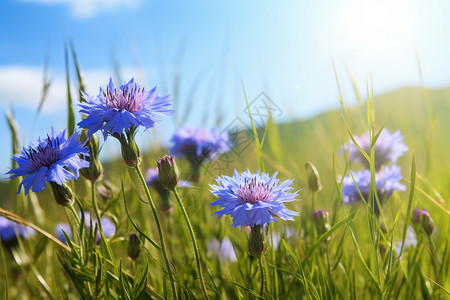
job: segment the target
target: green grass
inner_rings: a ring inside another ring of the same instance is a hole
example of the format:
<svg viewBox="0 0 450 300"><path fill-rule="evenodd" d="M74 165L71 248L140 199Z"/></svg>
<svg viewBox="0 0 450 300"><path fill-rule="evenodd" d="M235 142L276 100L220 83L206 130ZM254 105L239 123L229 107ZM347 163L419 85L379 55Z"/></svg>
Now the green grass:
<svg viewBox="0 0 450 300"><path fill-rule="evenodd" d="M296 229L299 234L283 241L276 250L269 245L263 265L267 275L265 299L390 299L405 298L448 299L450 287L449 272L449 203L445 200L450 194L450 166L448 129L450 125L450 88L424 90L414 87L408 87L375 97L368 111L364 104L356 107L345 106L345 110L330 111L308 120L280 124L268 122L266 135L261 134L240 156L230 151L228 157L233 163L221 173L231 175L234 167L239 171L265 168L268 173L279 171L280 179L295 178L294 187L300 191L301 201L290 203L287 208L301 212L295 222L279 221L270 226L273 231L282 232L285 227ZM100 211L116 223L117 231L113 237L96 245L90 236L75 241L70 253L40 234L19 242L15 248L2 247L0 274L0 290L13 299L51 298L56 299L76 299L83 295L97 295L104 298L137 298L141 297L166 298L170 293L170 285L160 250L148 241L160 244L152 213L148 206L136 174L120 159L104 162L105 171L103 179L108 180L112 190L109 196L96 195ZM229 216L218 220L210 215L218 209L208 204L213 200L208 186L220 173L211 169L195 187L179 189L197 239L208 293L211 299L239 299L258 298L260 279L258 263L247 255L247 232L233 228ZM408 191L394 193L382 208L387 232L383 236L372 211L363 204L343 206L336 175L343 175L348 165L345 155L339 154L342 145L349 140L346 123L352 134L359 135L371 128L376 132L383 125L391 131L400 129L410 150L399 161ZM179 297L189 299L201 298L202 294L197 276L195 257L182 213L171 194L173 210L170 214L158 209L172 264ZM0 183L0 206L16 213L28 221L53 234L56 223L67 222L65 211L55 203L48 188L44 192L26 197L22 193L15 204L9 181ZM421 235L415 248L405 248L400 261L390 246L403 239L411 208L426 208L435 221L437 230L429 239ZM328 209L332 228L320 237L315 231L311 214L311 192L308 188L308 174L304 167L307 162L312 162L320 173L323 189L315 195L314 209ZM207 253L207 243L212 237L220 239L225 236L231 237L239 262L222 262L212 253ZM127 257L128 234L135 231L135 225L148 237L140 236L145 243L136 263ZM89 182L79 179L73 187L84 209L93 212ZM164 153L165 148L144 154L143 169L156 166L156 158ZM189 177L190 167L186 161L178 160L183 179ZM151 190L157 209L162 207L161 200L155 191ZM254 133L266 131L251 127L245 134L251 140ZM386 255L380 255L379 245L387 246ZM367 123L367 115L374 116L374 123ZM123 196L121 185L122 177L124 181Z"/></svg>

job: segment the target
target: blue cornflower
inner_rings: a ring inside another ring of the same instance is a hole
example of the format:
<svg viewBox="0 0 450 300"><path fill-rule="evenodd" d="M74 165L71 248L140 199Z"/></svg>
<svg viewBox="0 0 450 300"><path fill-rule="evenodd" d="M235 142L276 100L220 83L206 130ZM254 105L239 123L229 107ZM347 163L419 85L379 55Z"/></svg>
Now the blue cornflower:
<svg viewBox="0 0 450 300"><path fill-rule="evenodd" d="M10 177L12 179L18 176L25 176L21 183L20 182L18 193L23 185L26 195L31 187L36 194L44 189L47 182L52 182L61 186L67 180L77 179L79 176L79 169L85 168L89 167L89 162L79 157L79 154L89 157L89 148L81 145L79 134L75 131L66 141L65 134L65 130L58 134L52 127L50 132L45 139L40 138L36 141L32 142L29 148L24 147L20 154L11 158L19 164L18 168L12 169L5 174L15 174Z"/></svg>
<svg viewBox="0 0 450 300"><path fill-rule="evenodd" d="M284 204L286 202L294 201L299 192L290 193L293 180L287 180L281 183L276 177L277 172L271 177L266 173L257 171L253 174L248 170L240 174L235 169L233 177L223 176L216 179L218 185L210 185L212 193L220 198L210 204L213 205L218 205L224 209L215 213L219 218L228 213L233 219L233 227L244 226L253 226L257 225L264 226L271 222L276 221L275 215L284 220L293 220L293 217L298 215L298 213L287 209Z"/></svg>
<svg viewBox="0 0 450 300"><path fill-rule="evenodd" d="M108 238L114 235L116 231L116 226L109 218L105 217L101 219L103 231L104 236ZM62 231L63 229L70 239L72 239L72 233L69 225L65 223L58 223L55 227L55 232L58 239L65 243L66 241ZM85 212L84 215L85 216L84 223L85 226L88 231L90 230L91 222L91 215L89 212ZM97 229L95 239L96 242L99 243L101 238L98 228ZM92 224L95 229L96 225L98 227L96 219L92 219Z"/></svg>
<svg viewBox="0 0 450 300"><path fill-rule="evenodd" d="M222 261L226 261L235 262L237 261L237 257L232 243L230 239L226 237L220 242L214 238L208 241L207 244L208 253L210 253L221 260Z"/></svg>
<svg viewBox="0 0 450 300"><path fill-rule="evenodd" d="M351 204L362 200L355 183L355 181L366 202L367 202L370 189L371 174L369 170L365 169L357 172L352 172L354 179L349 175L343 178L342 196L345 204ZM399 167L394 165L395 166L385 166L375 174L376 188L379 199L381 203L388 198L389 198L394 191L405 191L407 187L400 183L401 178L402 180L401 170Z"/></svg>
<svg viewBox="0 0 450 300"><path fill-rule="evenodd" d="M186 158L190 161L199 164L205 161L214 160L217 156L230 150L230 143L228 134L225 132L221 133L215 128L210 129L196 128L186 126L178 129L170 140L175 143L171 150L171 153L180 158Z"/></svg>
<svg viewBox="0 0 450 300"><path fill-rule="evenodd" d="M19 225L1 216L0 217L0 238L3 243L13 243L15 242L17 237L16 233L20 236L24 238L28 238L28 236L34 234L34 230L28 227Z"/></svg>
<svg viewBox="0 0 450 300"><path fill-rule="evenodd" d="M111 78L105 92L101 87L99 96L93 97L82 91L83 97L87 102L79 104L81 108L80 112L88 115L85 119L78 123L80 127L88 129L89 136L100 130L103 134L105 141L109 133L110 135L115 133L120 135L133 127L143 126L146 130L160 123L157 116L165 115L170 116L173 111L168 109L172 100L170 96L159 97L156 87L148 91L138 85L132 78L129 82L121 86L117 90Z"/></svg>
<svg viewBox="0 0 450 300"><path fill-rule="evenodd" d="M407 152L409 148L405 145L403 136L399 130L398 130L391 134L388 129L383 129L378 138L375 144L375 167L378 171L383 164L395 164L399 158ZM349 158L350 162L358 162L362 163L368 167L369 163L358 148L351 142L346 146L349 152ZM370 136L368 131L364 135L354 137L357 143L366 153L370 155Z"/></svg>

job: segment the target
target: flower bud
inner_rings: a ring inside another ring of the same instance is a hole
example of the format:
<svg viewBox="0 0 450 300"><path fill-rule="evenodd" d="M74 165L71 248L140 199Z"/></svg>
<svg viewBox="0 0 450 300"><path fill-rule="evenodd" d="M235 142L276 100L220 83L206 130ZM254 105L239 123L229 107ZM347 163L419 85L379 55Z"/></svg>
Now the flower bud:
<svg viewBox="0 0 450 300"><path fill-rule="evenodd" d="M411 221L416 227L420 224L422 228L423 228L427 235L431 235L434 232L435 226L434 222L429 213L426 209L414 209L411 216Z"/></svg>
<svg viewBox="0 0 450 300"><path fill-rule="evenodd" d="M89 157L85 157L90 163L89 167L79 170L84 177L93 182L97 181L103 174L103 170L102 165L99 159L99 143L98 139L96 135L92 135L87 144L89 148ZM84 135L87 135L86 130L83 130L81 139L85 141Z"/></svg>
<svg viewBox="0 0 450 300"><path fill-rule="evenodd" d="M175 159L173 155L167 156L167 155L157 160L159 179L160 183L168 190L172 190L177 187L179 180L179 171L176 164Z"/></svg>
<svg viewBox="0 0 450 300"><path fill-rule="evenodd" d="M264 254L266 250L265 241L265 237L263 233L263 227L260 225L256 225L252 227L251 226L250 238L249 236L248 245L248 250L250 255L256 258L260 257Z"/></svg>
<svg viewBox="0 0 450 300"><path fill-rule="evenodd" d="M73 203L74 199L73 193L69 186L68 186L64 183L60 185L52 181L50 181L51 186L53 191L54 197L57 203L63 206L68 206L72 204Z"/></svg>
<svg viewBox="0 0 450 300"><path fill-rule="evenodd" d="M419 224L420 222L421 213L419 209L414 209L411 215L411 222L414 224Z"/></svg>
<svg viewBox="0 0 450 300"><path fill-rule="evenodd" d="M138 257L140 253L140 241L136 235L137 234L131 233L129 236L129 242L128 246L127 251L128 256L135 261Z"/></svg>
<svg viewBox="0 0 450 300"><path fill-rule="evenodd" d="M317 234L322 235L327 232L331 228L329 222L329 214L326 209L322 209L324 210L315 210L313 213L313 219Z"/></svg>
<svg viewBox="0 0 450 300"><path fill-rule="evenodd" d="M321 190L322 188L321 182L320 181L320 177L318 172L315 166L310 162L309 162L307 163L306 163L305 167L307 170L309 169L308 181L308 185L312 192L316 192Z"/></svg>
<svg viewBox="0 0 450 300"><path fill-rule="evenodd" d="M422 216L421 223L424 230L429 236L434 232L435 226L433 219L432 219L427 210L423 209L421 211Z"/></svg>

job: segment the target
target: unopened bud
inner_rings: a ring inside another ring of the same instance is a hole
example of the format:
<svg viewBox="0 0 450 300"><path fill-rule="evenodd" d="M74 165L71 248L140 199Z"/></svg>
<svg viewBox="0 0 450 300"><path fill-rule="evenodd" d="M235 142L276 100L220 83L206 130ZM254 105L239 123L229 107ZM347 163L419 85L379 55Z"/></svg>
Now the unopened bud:
<svg viewBox="0 0 450 300"><path fill-rule="evenodd" d="M311 190L311 191L316 192L321 190L322 188L321 182L320 181L320 177L318 172L315 166L310 162L306 163L305 167L307 170L309 169L308 181L308 185Z"/></svg>
<svg viewBox="0 0 450 300"><path fill-rule="evenodd" d="M128 246L127 251L128 256L135 261L138 257L140 253L140 243L141 243L138 237L133 233L131 233L129 237L129 242Z"/></svg>
<svg viewBox="0 0 450 300"><path fill-rule="evenodd" d="M411 216L411 221L416 227L420 224L422 228L423 228L427 235L431 235L434 232L435 226L434 222L429 213L426 209L414 209Z"/></svg>
<svg viewBox="0 0 450 300"><path fill-rule="evenodd" d="M89 140L87 144L89 147L89 157L87 157L90 163L88 168L80 169L81 174L89 180L93 182L97 181L103 174L103 170L102 165L99 159L99 143L98 139L96 135L92 135ZM86 130L83 130L82 135L83 140L85 134Z"/></svg>
<svg viewBox="0 0 450 300"><path fill-rule="evenodd" d="M169 190L173 190L178 185L179 179L179 171L176 164L175 159L173 155L167 156L167 155L157 160L158 172L159 176L159 180L163 187Z"/></svg>
<svg viewBox="0 0 450 300"><path fill-rule="evenodd" d="M330 230L329 218L329 214L327 210L323 209L324 210L315 210L313 213L313 218L315 227L318 235L322 235L328 231Z"/></svg>
<svg viewBox="0 0 450 300"><path fill-rule="evenodd" d="M265 237L263 231L263 227L260 225L256 225L252 227L251 228L250 236L248 242L248 246L249 254L254 257L257 258L261 257L265 252L266 250L265 241Z"/></svg>
<svg viewBox="0 0 450 300"><path fill-rule="evenodd" d="M433 219L432 219L427 210L423 209L421 211L422 216L421 223L424 230L429 236L434 232L435 226Z"/></svg>
<svg viewBox="0 0 450 300"><path fill-rule="evenodd" d="M411 215L411 222L414 224L419 224L420 222L421 217L421 213L419 209L414 209Z"/></svg>
<svg viewBox="0 0 450 300"><path fill-rule="evenodd" d="M73 193L69 186L68 186L64 183L60 185L52 181L50 181L51 186L53 191L54 197L57 203L63 206L68 206L72 204L73 203L74 199Z"/></svg>

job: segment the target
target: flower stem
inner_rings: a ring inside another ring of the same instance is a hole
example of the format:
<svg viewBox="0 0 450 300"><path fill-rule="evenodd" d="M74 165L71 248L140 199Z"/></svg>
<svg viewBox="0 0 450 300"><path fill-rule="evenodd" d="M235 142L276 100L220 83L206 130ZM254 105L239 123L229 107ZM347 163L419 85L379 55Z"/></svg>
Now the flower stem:
<svg viewBox="0 0 450 300"><path fill-rule="evenodd" d="M92 203L97 220L97 223L99 227L100 232L104 233L103 232L101 220L100 214L99 213L97 204L95 196L95 181L91 181L91 191Z"/></svg>
<svg viewBox="0 0 450 300"><path fill-rule="evenodd" d="M263 256L261 256L258 258L259 264L261 275L261 284L259 296L263 297L265 289L265 270L263 264Z"/></svg>
<svg viewBox="0 0 450 300"><path fill-rule="evenodd" d="M205 299L209 299L208 296L204 279L201 266L199 252L198 247L193 228L187 213L178 193L176 188L174 188L173 191L184 216L186 222L188 226L189 231L192 241L194 249L199 277L203 294Z"/></svg>
<svg viewBox="0 0 450 300"><path fill-rule="evenodd" d="M80 226L80 220L76 211L75 212L75 207L74 209L73 204L69 204L71 205L65 206L65 208L66 212L69 217L75 224L77 230L77 232Z"/></svg>
<svg viewBox="0 0 450 300"><path fill-rule="evenodd" d="M172 290L172 295L174 299L177 299L177 294L173 275L168 257L164 238L160 221L153 201L149 190L144 177L138 165L135 165L134 167L137 173L145 191L154 216L158 231L161 243L161 247L163 254L166 266L170 281Z"/></svg>

